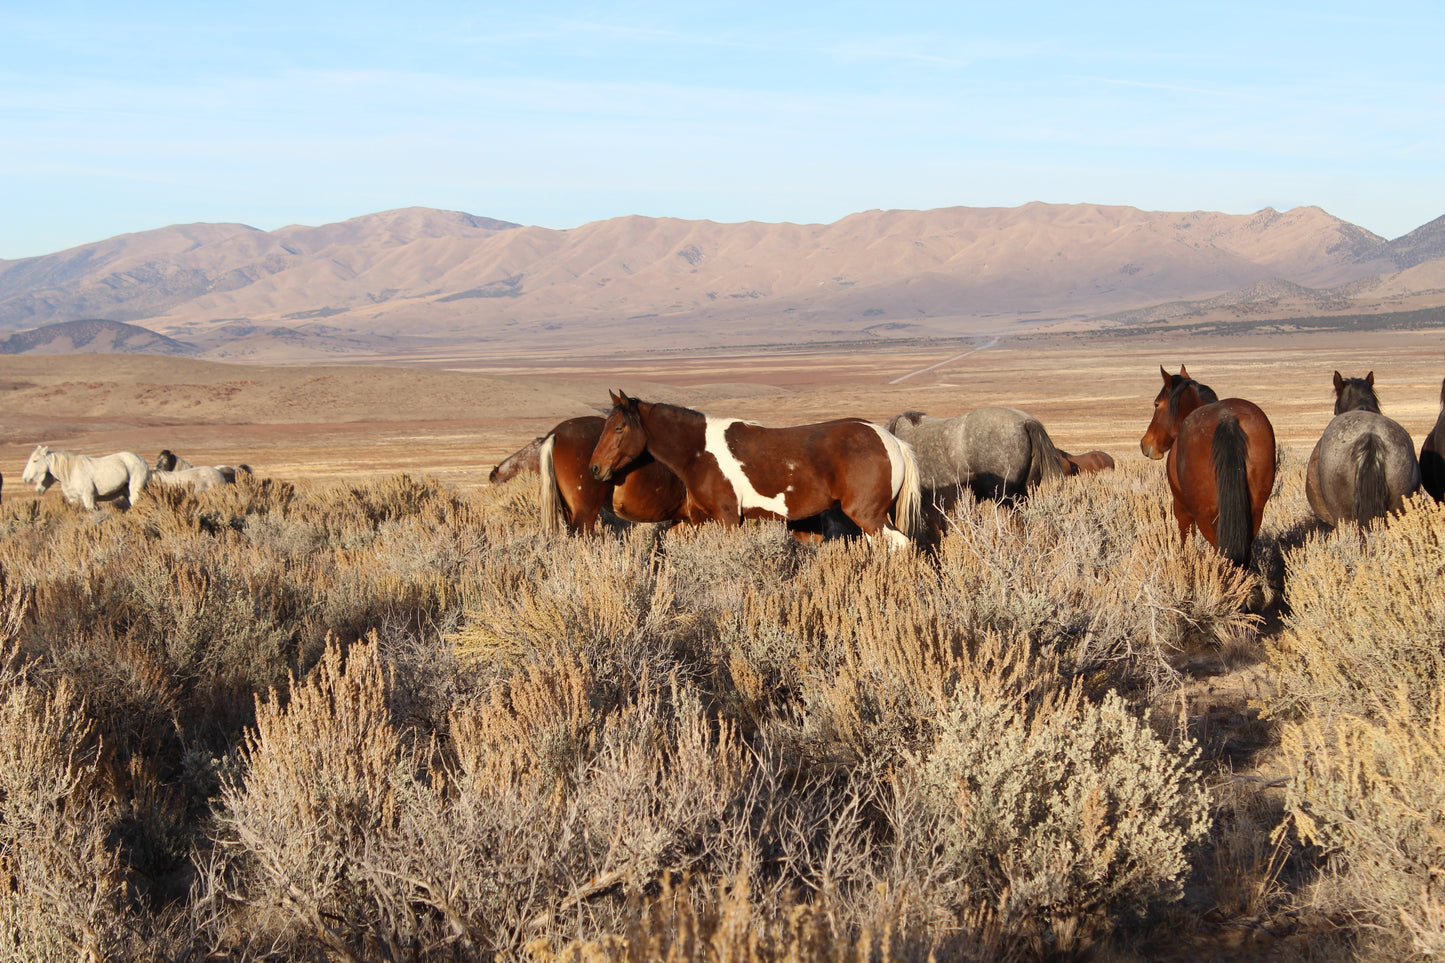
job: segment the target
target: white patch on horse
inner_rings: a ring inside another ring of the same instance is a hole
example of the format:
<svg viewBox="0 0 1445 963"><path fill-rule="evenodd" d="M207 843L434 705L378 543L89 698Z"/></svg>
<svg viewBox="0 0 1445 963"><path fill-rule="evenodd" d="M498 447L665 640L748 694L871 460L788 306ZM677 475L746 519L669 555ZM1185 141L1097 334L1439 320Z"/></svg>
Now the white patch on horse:
<svg viewBox="0 0 1445 963"><path fill-rule="evenodd" d="M726 440L726 431L735 424L755 424L737 419L726 419L707 416L705 426L705 450L713 455L723 476L730 484L738 501L740 513L752 508L760 508L785 518L789 516L784 492L774 496L764 496L756 490L746 473L744 464L734 455Z"/></svg>

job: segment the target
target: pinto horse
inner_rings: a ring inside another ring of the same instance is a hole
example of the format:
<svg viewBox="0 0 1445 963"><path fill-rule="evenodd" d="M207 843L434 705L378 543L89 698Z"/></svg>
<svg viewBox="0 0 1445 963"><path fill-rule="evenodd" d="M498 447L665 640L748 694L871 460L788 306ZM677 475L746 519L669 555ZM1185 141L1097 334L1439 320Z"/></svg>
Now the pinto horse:
<svg viewBox="0 0 1445 963"><path fill-rule="evenodd" d="M1264 506L1272 490L1276 465L1275 435L1270 421L1253 402L1232 398L1220 401L1213 390L1191 378L1183 365L1178 375L1171 375L1160 366L1164 386L1155 399L1153 417L1140 443L1143 454L1155 461L1167 455L1166 470L1173 498L1173 508L1183 543L1195 527L1222 555L1239 565L1247 565L1261 523Z"/></svg>
<svg viewBox="0 0 1445 963"><path fill-rule="evenodd" d="M1364 378L1344 378L1337 370L1334 374L1335 414L1311 453L1306 472L1306 496L1313 512L1331 527L1350 520L1359 525L1400 509L1403 499L1420 488L1421 470L1410 435L1402 426L1382 414L1374 388L1373 371Z"/></svg>
<svg viewBox="0 0 1445 963"><path fill-rule="evenodd" d="M538 470L541 477L541 521L544 532L558 532L564 520L571 532L593 533L598 515L604 507L626 521L646 523L693 520L688 507L686 487L676 474L644 453L603 480L595 478L589 463L603 431L604 419L595 415L566 420L554 428L537 444Z"/></svg>
<svg viewBox="0 0 1445 963"><path fill-rule="evenodd" d="M785 428L768 428L737 419L712 417L685 407L641 401L615 391L611 396L613 404L590 462L591 473L602 482L646 454L676 474L686 487L694 521L709 517L726 526L736 526L745 518L800 519L820 515L835 506L867 536L882 534L894 544L905 544L918 526L921 502L917 465L910 447L880 427L859 418Z"/></svg>

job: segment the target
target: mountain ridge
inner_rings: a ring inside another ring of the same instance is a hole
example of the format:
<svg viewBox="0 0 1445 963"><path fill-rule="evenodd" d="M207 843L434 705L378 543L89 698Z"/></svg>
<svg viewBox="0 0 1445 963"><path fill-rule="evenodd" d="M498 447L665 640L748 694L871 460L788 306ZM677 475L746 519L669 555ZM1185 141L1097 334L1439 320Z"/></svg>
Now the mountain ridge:
<svg viewBox="0 0 1445 963"><path fill-rule="evenodd" d="M1317 311L1321 303L1383 311L1445 303L1445 295L1425 289L1445 251L1445 216L1389 241L1313 206L1236 215L1213 212L1153 212L1125 206L1031 203L1017 207L858 211L830 224L701 221L632 215L556 230L426 207L383 211L317 227L292 225L269 232L240 224L189 224L123 235L53 254L0 263L0 333L91 317L129 323L195 346L201 357L224 357L242 327L253 352L279 356L303 341L324 355L405 354L406 350L595 350L722 346L770 339L797 342L1010 333L1053 325L1107 325L1163 305L1168 313L1239 310L1249 304ZM257 346L275 328L274 352Z"/></svg>

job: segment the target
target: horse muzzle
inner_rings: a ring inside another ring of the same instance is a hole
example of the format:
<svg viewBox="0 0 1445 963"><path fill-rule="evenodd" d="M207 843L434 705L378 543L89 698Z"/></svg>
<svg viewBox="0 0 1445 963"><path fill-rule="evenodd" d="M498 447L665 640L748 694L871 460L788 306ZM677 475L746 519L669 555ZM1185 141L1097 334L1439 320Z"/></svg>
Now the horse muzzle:
<svg viewBox="0 0 1445 963"><path fill-rule="evenodd" d="M1152 441L1146 438L1141 440L1140 445L1142 453L1151 460L1158 460L1164 458L1165 452L1158 450Z"/></svg>
<svg viewBox="0 0 1445 963"><path fill-rule="evenodd" d="M590 466L590 471L592 475L596 480L606 482L612 477L612 469L600 465L594 464Z"/></svg>

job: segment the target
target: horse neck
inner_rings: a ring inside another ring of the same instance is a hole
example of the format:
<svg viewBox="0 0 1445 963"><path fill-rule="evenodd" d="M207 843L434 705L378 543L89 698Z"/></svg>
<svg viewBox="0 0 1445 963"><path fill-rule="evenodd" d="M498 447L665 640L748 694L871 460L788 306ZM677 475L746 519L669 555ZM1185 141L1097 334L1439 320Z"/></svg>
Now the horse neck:
<svg viewBox="0 0 1445 963"><path fill-rule="evenodd" d="M1213 392L1205 386L1191 380L1182 383L1178 392L1175 421L1176 426L1194 410L1216 400Z"/></svg>
<svg viewBox="0 0 1445 963"><path fill-rule="evenodd" d="M637 413L647 438L646 450L658 462L682 477L694 459L705 451L706 417L700 412L674 405L642 402L638 404Z"/></svg>

